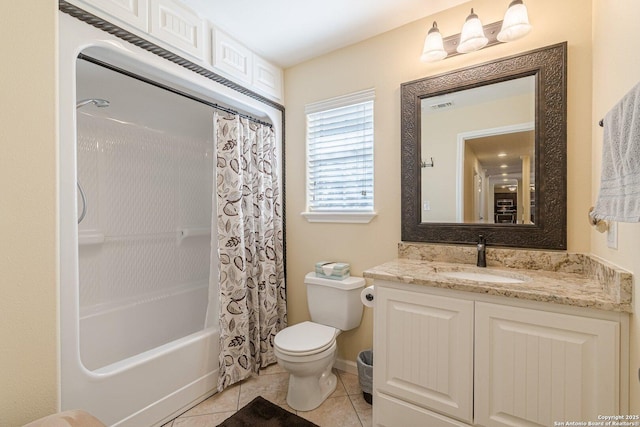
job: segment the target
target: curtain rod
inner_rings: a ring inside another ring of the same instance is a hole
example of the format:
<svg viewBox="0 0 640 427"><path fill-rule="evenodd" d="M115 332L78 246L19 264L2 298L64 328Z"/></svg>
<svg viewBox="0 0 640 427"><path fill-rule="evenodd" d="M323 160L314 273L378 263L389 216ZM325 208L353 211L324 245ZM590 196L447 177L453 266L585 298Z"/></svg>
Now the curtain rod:
<svg viewBox="0 0 640 427"><path fill-rule="evenodd" d="M115 66L87 55L80 53L77 58L84 60L111 70L146 83L192 100L209 106L215 109L244 118L250 121L272 128L272 124L258 119L252 116L240 112L202 99L190 94L139 75Z"/></svg>

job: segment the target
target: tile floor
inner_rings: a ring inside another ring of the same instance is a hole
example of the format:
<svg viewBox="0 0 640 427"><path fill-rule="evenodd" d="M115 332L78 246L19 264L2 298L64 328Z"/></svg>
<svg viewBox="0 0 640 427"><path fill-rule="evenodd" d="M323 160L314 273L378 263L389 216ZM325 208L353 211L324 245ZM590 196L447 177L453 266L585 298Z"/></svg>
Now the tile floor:
<svg viewBox="0 0 640 427"><path fill-rule="evenodd" d="M261 371L260 375L255 375L209 398L163 426L164 427L212 427L216 426L259 395L268 400L322 427L370 427L372 423L372 407L364 401L357 376L343 371L334 370L338 377L338 382L335 392L319 407L309 412L295 411L286 404L286 398L288 383L288 374L276 364Z"/></svg>

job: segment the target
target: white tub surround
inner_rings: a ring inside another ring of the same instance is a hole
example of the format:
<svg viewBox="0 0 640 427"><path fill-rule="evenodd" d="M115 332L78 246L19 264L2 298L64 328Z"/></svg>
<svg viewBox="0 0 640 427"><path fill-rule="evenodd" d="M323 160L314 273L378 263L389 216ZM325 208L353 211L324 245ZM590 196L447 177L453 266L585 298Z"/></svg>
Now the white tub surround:
<svg viewBox="0 0 640 427"><path fill-rule="evenodd" d="M400 248L400 258L365 271L364 276L375 280L374 343L376 366L374 370L374 426L390 425L487 426L552 425L556 422L577 421L598 421L598 414L627 414L629 402L629 314L631 310L632 276L627 272L588 256L558 252L505 250L494 248L487 249L488 268L475 267L475 248L440 245L401 243ZM443 262L447 258L462 262Z"/></svg>
<svg viewBox="0 0 640 427"><path fill-rule="evenodd" d="M100 112L115 110L119 102L114 97L109 108L99 109L89 105L76 111L78 97L105 97L97 92L110 89L105 85L93 85L89 94L80 93L76 79L79 53L108 64L189 94L209 104L225 105L272 123L281 156L283 107L214 80L211 75L195 73L189 68L164 57L115 36L61 12L59 16L59 182L60 337L60 410L79 408L89 412L109 426L159 426L215 392L218 377L219 333L217 325L205 324L207 274L201 274L209 263L208 249L211 241L211 187L205 196L180 191L172 194L164 184L176 182L170 175L177 172L166 161L181 155L205 162L206 154L190 146L188 139L178 140L196 126L194 114L181 122L185 129L177 131L177 139L161 132L152 137L130 139L145 128L122 118L99 124ZM78 152L77 115L91 130L102 131L111 127L120 129L118 137L109 143L97 137L91 150L91 137L82 142L84 151ZM160 218L152 219L139 215L138 205L153 207L152 213L170 206L181 208ZM196 190L197 170L187 165L180 177L184 189ZM79 177L87 195L87 215L78 228L78 218L82 207L77 187ZM135 274L132 267L156 255L165 260L158 268L148 267ZM132 318L154 324L154 329L148 333L131 327ZM149 192L136 190L134 186L149 179L161 185ZM123 321L112 329L102 321L116 315ZM140 109L125 101L121 106L137 112L151 112L154 106ZM150 168L135 161L146 158L144 154L152 156L156 163ZM209 205L209 214L191 204L195 198ZM109 351L98 355L91 341L100 341ZM108 165L120 168L110 179L103 175ZM187 317L175 313L179 306L189 307ZM162 123L174 118L148 116ZM117 188L126 200L116 203ZM109 211L114 206L123 209L117 216ZM113 281L113 288L99 285L102 281ZM116 155L115 147L127 151ZM135 250L123 255L122 248ZM77 162L83 156L89 163ZM169 332L160 338L158 332Z"/></svg>

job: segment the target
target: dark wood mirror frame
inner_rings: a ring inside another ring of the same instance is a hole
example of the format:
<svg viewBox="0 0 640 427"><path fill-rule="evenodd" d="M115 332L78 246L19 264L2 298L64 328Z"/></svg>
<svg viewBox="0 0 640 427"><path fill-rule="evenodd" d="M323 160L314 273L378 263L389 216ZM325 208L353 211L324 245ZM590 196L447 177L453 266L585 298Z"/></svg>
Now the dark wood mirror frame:
<svg viewBox="0 0 640 427"><path fill-rule="evenodd" d="M566 173L567 66L567 42L543 48L442 74L401 84L401 171L402 241L462 244L475 244L482 233L486 238L488 245L562 250L566 249ZM476 224L454 223L421 223L421 149L420 108L422 99L429 97L526 76L536 77L535 151L536 155L535 168L535 224Z"/></svg>

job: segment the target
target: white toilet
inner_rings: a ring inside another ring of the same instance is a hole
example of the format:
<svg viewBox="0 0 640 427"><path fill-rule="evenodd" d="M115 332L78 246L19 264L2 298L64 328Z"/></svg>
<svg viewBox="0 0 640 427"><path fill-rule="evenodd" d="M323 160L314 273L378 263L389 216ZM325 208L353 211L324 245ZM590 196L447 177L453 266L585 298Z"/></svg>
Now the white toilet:
<svg viewBox="0 0 640 427"><path fill-rule="evenodd" d="M274 341L274 351L278 364L290 374L287 398L287 404L295 410L308 411L317 407L336 389L337 377L331 372L336 356L336 337L340 332L356 328L360 325L363 309L359 294L366 283L363 278L349 277L343 280L334 280L317 277L313 271L305 275L305 283L307 287L307 299L312 321L307 321L285 328L276 335Z"/></svg>

